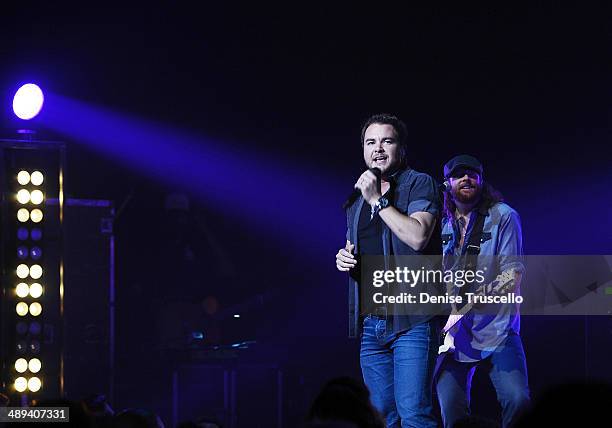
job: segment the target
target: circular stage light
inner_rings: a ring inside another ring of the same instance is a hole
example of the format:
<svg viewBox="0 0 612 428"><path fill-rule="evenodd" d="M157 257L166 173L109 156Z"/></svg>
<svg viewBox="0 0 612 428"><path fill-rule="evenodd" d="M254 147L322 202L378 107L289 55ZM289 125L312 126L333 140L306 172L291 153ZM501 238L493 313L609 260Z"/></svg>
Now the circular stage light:
<svg viewBox="0 0 612 428"><path fill-rule="evenodd" d="M30 291L28 285L25 283L18 283L16 287L16 293L18 297L23 298L27 297Z"/></svg>
<svg viewBox="0 0 612 428"><path fill-rule="evenodd" d="M17 237L20 241L24 241L28 239L29 237L29 233L28 229L24 227L19 227L17 233Z"/></svg>
<svg viewBox="0 0 612 428"><path fill-rule="evenodd" d="M19 246L17 249L17 258L21 260L25 260L28 256L30 253L28 247L24 246Z"/></svg>
<svg viewBox="0 0 612 428"><path fill-rule="evenodd" d="M18 221L23 223L28 221L30 215L28 210L24 208L22 208L18 210L17 215Z"/></svg>
<svg viewBox="0 0 612 428"><path fill-rule="evenodd" d="M35 264L30 267L30 274L31 278L36 279L40 279L43 274L43 270L41 266L37 264Z"/></svg>
<svg viewBox="0 0 612 428"><path fill-rule="evenodd" d="M39 223L43 218L43 212L39 209L33 209L30 214L30 215L32 222L37 223Z"/></svg>
<svg viewBox="0 0 612 428"><path fill-rule="evenodd" d="M16 360L15 365L15 370L19 373L24 373L28 368L28 363L26 359L24 358L20 358Z"/></svg>
<svg viewBox="0 0 612 428"><path fill-rule="evenodd" d="M43 202L44 198L42 191L38 190L33 190L30 195L30 199L32 203L32 204L37 205L41 204Z"/></svg>
<svg viewBox="0 0 612 428"><path fill-rule="evenodd" d="M30 192L26 189L20 189L17 193L17 201L21 204L26 204L30 202Z"/></svg>
<svg viewBox="0 0 612 428"><path fill-rule="evenodd" d="M35 84L29 83L20 87L15 94L13 101L13 111L18 118L25 120L33 119L41 111L44 101L44 96L42 90Z"/></svg>
<svg viewBox="0 0 612 428"><path fill-rule="evenodd" d="M42 305L40 304L41 303L35 302L31 304L29 308L29 311L32 316L39 316L42 312Z"/></svg>
<svg viewBox="0 0 612 428"><path fill-rule="evenodd" d="M28 312L28 305L24 302L19 302L16 306L16 311L19 316L25 316Z"/></svg>
<svg viewBox="0 0 612 428"><path fill-rule="evenodd" d="M41 361L37 358L33 358L29 361L28 366L30 372L34 373L38 373L40 370L42 366L42 365Z"/></svg>
<svg viewBox="0 0 612 428"><path fill-rule="evenodd" d="M27 388L28 383L26 379L23 377L19 377L15 380L14 384L15 390L18 392L24 392Z"/></svg>
<svg viewBox="0 0 612 428"><path fill-rule="evenodd" d="M31 178L29 173L27 171L23 170L19 172L17 176L17 180L20 185L27 185L30 181Z"/></svg>
<svg viewBox="0 0 612 428"><path fill-rule="evenodd" d="M38 283L33 283L29 288L29 293L32 298L40 298L43 292L43 287Z"/></svg>
<svg viewBox="0 0 612 428"><path fill-rule="evenodd" d="M37 241L39 241L42 237L42 230L38 228L33 228L30 234L32 240Z"/></svg>
<svg viewBox="0 0 612 428"><path fill-rule="evenodd" d="M27 388L32 392L37 392L41 389L42 383L41 385L41 380L37 377L33 377L28 380L27 384Z"/></svg>
<svg viewBox="0 0 612 428"><path fill-rule="evenodd" d="M39 260L42 256L42 249L39 247L36 246L31 248L29 253L33 260Z"/></svg>
<svg viewBox="0 0 612 428"><path fill-rule="evenodd" d="M16 269L16 273L19 278L24 279L29 275L29 269L27 265L25 264L19 264Z"/></svg>
<svg viewBox="0 0 612 428"><path fill-rule="evenodd" d="M17 334L22 335L24 335L28 333L29 329L28 323L23 321L19 321L16 325L16 328Z"/></svg>
<svg viewBox="0 0 612 428"><path fill-rule="evenodd" d="M41 333L42 329L41 323L34 321L30 323L29 330L30 334L35 335L37 335Z"/></svg>
<svg viewBox="0 0 612 428"><path fill-rule="evenodd" d="M39 171L33 171L31 175L31 181L34 186L38 186L42 184L44 180L44 175Z"/></svg>
<svg viewBox="0 0 612 428"><path fill-rule="evenodd" d="M29 348L30 352L37 354L40 352L41 346L39 341L35 340L34 340L30 343Z"/></svg>

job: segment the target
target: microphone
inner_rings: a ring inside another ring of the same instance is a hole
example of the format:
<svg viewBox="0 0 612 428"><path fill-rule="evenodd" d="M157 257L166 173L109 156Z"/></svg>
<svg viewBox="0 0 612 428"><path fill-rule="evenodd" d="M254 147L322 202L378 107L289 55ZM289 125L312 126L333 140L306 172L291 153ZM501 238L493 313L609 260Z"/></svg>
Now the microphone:
<svg viewBox="0 0 612 428"><path fill-rule="evenodd" d="M361 194L361 190L357 188L355 188L351 194L349 196L342 206L343 209L345 210L349 207L358 199ZM380 183L382 173L379 167L373 167L373 168L369 168L369 172L370 171L376 176L379 183Z"/></svg>

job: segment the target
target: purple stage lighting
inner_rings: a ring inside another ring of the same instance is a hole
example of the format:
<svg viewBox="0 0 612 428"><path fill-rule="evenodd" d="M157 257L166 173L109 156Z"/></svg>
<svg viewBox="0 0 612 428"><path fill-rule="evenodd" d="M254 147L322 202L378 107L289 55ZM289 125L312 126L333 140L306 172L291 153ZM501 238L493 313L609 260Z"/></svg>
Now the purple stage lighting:
<svg viewBox="0 0 612 428"><path fill-rule="evenodd" d="M34 118L41 111L44 100L43 91L35 84L29 83L20 87L15 94L13 101L13 109L16 116L24 120L29 120Z"/></svg>

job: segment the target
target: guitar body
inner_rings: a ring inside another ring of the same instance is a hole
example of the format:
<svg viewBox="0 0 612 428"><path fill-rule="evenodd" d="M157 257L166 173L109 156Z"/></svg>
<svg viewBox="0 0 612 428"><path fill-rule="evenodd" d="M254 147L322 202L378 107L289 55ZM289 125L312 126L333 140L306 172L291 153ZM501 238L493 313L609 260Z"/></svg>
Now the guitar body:
<svg viewBox="0 0 612 428"><path fill-rule="evenodd" d="M438 354L441 354L445 352L452 352L455 350L454 341L454 336L449 333L450 329L458 323L472 308L473 304L466 304L458 311L451 314L442 330L443 344L439 347ZM495 280L485 286L480 286L476 294L481 295L485 294L500 295L507 293L514 285L514 270L503 271Z"/></svg>
<svg viewBox="0 0 612 428"><path fill-rule="evenodd" d="M454 343L454 336L448 333L450 332L447 332L443 333L443 344L439 347L438 354L441 354L447 352L454 352L455 348Z"/></svg>

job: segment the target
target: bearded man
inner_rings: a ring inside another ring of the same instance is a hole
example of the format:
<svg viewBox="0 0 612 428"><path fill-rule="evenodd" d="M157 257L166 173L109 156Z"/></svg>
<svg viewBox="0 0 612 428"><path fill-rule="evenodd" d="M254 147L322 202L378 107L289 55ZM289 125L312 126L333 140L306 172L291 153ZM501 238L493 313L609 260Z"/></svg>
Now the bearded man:
<svg viewBox="0 0 612 428"><path fill-rule="evenodd" d="M502 408L502 423L504 427L511 426L530 401L525 354L520 336L520 318L518 303L477 304L458 321L451 316L444 329L454 342L454 347L445 350L438 358L435 378L438 397L445 427L451 427L460 419L467 417L470 411L470 390L472 377L477 367L486 370L497 394L497 398ZM520 218L516 211L504 203L500 193L483 180L483 165L475 158L468 155L458 155L444 165L444 176L449 186L444 195L444 211L442 237L444 263L445 269L455 270L468 268L485 272L484 285L491 282L502 272L510 272L513 279L513 293L520 293L520 281L524 269L522 261L522 236ZM462 290L464 295L473 290Z"/></svg>

